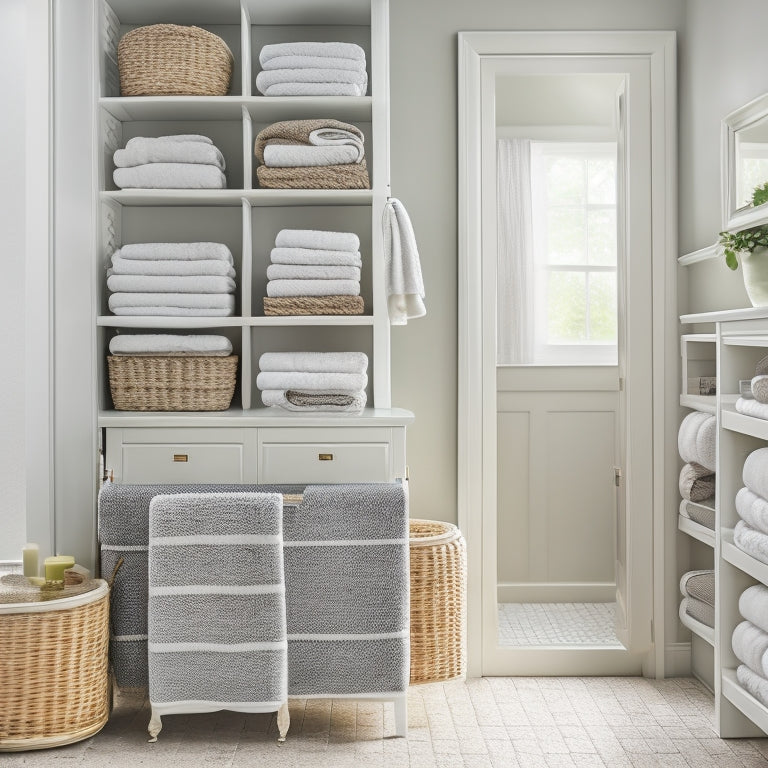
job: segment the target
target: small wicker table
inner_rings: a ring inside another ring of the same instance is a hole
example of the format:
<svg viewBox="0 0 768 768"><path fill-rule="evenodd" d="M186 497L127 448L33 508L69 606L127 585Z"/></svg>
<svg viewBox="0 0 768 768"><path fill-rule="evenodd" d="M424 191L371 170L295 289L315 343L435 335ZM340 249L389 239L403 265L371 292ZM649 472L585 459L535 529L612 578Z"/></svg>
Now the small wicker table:
<svg viewBox="0 0 768 768"><path fill-rule="evenodd" d="M19 592L0 589L0 742L0 752L30 750L60 746L84 739L98 732L106 724L109 713L108 660L109 620L109 590L106 582L99 579L61 591L62 598L41 600L40 590L19 602Z"/></svg>

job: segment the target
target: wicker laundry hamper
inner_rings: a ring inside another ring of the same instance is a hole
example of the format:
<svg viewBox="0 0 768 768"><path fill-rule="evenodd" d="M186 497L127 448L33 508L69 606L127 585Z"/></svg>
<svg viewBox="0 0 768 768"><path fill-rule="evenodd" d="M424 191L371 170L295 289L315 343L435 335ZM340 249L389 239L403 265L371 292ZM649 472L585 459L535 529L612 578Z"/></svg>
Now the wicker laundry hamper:
<svg viewBox="0 0 768 768"><path fill-rule="evenodd" d="M208 356L149 356L111 355L107 358L112 399L115 410L148 411L219 411L228 409L231 403L236 383L238 356L230 355L222 357Z"/></svg>
<svg viewBox="0 0 768 768"><path fill-rule="evenodd" d="M465 676L466 666L466 544L458 527L444 522L410 519L410 684L448 681Z"/></svg>
<svg viewBox="0 0 768 768"><path fill-rule="evenodd" d="M109 590L106 581L94 580L75 595L41 602L0 602L0 740L0 752L40 749L68 744L87 738L98 732L108 721L110 699L108 682Z"/></svg>
<svg viewBox="0 0 768 768"><path fill-rule="evenodd" d="M233 67L233 56L228 46L220 37L200 27L169 24L158 24L137 28L125 34L118 44L118 64L122 96L154 96L180 95L219 96L226 95L230 86Z"/></svg>

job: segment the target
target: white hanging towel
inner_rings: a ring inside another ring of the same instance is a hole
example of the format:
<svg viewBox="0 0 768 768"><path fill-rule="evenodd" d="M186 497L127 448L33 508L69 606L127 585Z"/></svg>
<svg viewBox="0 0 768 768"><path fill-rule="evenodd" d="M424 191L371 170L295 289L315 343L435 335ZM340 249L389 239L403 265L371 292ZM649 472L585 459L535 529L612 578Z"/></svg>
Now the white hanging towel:
<svg viewBox="0 0 768 768"><path fill-rule="evenodd" d="M420 317L426 314L424 302L425 294L418 250L411 222L405 207L398 199L389 198L384 208L382 223L383 227L385 266L385 277L387 284L388 310L391 325L405 325L409 319Z"/></svg>

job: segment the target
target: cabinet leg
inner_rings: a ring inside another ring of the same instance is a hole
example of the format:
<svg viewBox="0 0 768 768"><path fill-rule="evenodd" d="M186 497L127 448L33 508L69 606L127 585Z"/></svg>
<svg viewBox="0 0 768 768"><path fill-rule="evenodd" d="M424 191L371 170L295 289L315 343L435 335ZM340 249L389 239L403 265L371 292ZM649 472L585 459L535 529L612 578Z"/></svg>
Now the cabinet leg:
<svg viewBox="0 0 768 768"><path fill-rule="evenodd" d="M162 728L161 716L156 711L154 707L152 707L151 717L148 728L149 736L150 734L149 742L152 743L156 742L158 735Z"/></svg>
<svg viewBox="0 0 768 768"><path fill-rule="evenodd" d="M277 713L277 723L279 734L278 742L281 743L285 742L288 730L290 726L290 717L288 703L286 700L281 706Z"/></svg>
<svg viewBox="0 0 768 768"><path fill-rule="evenodd" d="M398 737L407 737L407 696L404 694L401 698L394 700L395 735Z"/></svg>

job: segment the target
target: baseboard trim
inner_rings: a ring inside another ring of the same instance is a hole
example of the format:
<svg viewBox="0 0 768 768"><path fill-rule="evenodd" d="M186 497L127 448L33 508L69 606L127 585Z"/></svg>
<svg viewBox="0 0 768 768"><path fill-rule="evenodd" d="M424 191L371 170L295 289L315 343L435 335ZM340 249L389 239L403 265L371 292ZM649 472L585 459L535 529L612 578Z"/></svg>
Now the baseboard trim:
<svg viewBox="0 0 768 768"><path fill-rule="evenodd" d="M553 602L564 603L577 602L598 603L615 601L616 589L615 584L607 583L554 583L500 583L497 587L497 600L501 603L542 603Z"/></svg>
<svg viewBox="0 0 768 768"><path fill-rule="evenodd" d="M666 643L664 659L665 664L664 677L686 677L691 675L691 644L688 642Z"/></svg>

